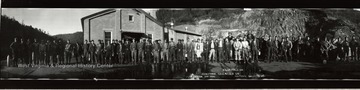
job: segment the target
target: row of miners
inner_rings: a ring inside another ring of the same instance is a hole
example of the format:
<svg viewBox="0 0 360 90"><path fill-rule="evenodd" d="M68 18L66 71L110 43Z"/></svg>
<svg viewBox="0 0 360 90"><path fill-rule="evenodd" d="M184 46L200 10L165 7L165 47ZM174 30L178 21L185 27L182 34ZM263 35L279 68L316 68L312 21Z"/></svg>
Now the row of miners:
<svg viewBox="0 0 360 90"><path fill-rule="evenodd" d="M242 36L239 36L235 38L231 36L225 38L211 39L206 40L202 39L193 40L187 39L187 43L182 40L178 40L176 44L172 38L170 41L153 40L144 38L137 41L133 38L132 41L126 40L116 40L108 41L98 40L97 44L93 40L87 41L86 39L84 44L77 43L73 44L68 41L65 43L60 40L44 41L38 42L35 38L32 42L29 38L26 42L22 39L15 39L13 43L9 46L12 50L12 57L15 65L20 63L21 64L86 64L126 64L130 63L132 64L145 62L156 63L163 62L186 61L216 61L221 62L233 60L239 61L243 60L246 62L257 62L257 60L274 61L288 61L309 60L316 61L336 59L341 61L352 60L359 60L360 49L358 49L359 45L354 36L350 41L346 37L343 41L341 38L333 39L324 38L324 40L318 37L312 39L309 37L294 37L290 38L286 37L281 37L273 36L275 37L256 38L250 35L246 35ZM71 60L75 57L75 61Z"/></svg>

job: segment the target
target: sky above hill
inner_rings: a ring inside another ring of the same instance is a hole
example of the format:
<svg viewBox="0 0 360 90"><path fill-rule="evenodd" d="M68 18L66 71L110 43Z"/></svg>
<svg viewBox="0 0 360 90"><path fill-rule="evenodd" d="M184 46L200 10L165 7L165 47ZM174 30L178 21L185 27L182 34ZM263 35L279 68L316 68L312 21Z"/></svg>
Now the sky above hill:
<svg viewBox="0 0 360 90"><path fill-rule="evenodd" d="M47 8L49 9L43 8L2 8L2 14L15 19L21 23L22 23L26 25L30 25L34 27L39 28L47 32L51 35L62 34L69 33L73 33L78 31L82 31L81 22L81 18L90 14L98 12L105 9L87 9L89 8L83 9L72 9L62 8L64 9L56 8Z"/></svg>

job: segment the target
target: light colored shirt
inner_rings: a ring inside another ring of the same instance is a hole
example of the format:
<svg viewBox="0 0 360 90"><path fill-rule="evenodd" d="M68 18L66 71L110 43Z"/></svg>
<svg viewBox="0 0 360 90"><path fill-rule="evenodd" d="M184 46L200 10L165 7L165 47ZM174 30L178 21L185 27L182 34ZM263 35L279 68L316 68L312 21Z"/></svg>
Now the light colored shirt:
<svg viewBox="0 0 360 90"><path fill-rule="evenodd" d="M211 42L211 49L213 49L215 47L214 42Z"/></svg>
<svg viewBox="0 0 360 90"><path fill-rule="evenodd" d="M219 42L219 47L223 47L223 41L221 39Z"/></svg>

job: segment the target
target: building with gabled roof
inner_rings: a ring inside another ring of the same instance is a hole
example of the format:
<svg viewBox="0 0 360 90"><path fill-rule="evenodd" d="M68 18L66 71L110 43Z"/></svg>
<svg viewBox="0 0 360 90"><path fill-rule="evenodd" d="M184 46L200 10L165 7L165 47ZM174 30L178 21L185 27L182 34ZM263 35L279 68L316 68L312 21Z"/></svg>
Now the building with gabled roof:
<svg viewBox="0 0 360 90"><path fill-rule="evenodd" d="M126 39L134 39L138 40L141 38L150 38L153 40L168 40L173 37L176 42L179 38L185 40L189 37L196 37L202 35L189 31L176 29L165 27L165 25L154 18L154 14L150 15L150 14L141 9L108 9L101 11L81 18L82 27L84 35L84 40L93 40L97 43L98 40L103 40L108 41Z"/></svg>

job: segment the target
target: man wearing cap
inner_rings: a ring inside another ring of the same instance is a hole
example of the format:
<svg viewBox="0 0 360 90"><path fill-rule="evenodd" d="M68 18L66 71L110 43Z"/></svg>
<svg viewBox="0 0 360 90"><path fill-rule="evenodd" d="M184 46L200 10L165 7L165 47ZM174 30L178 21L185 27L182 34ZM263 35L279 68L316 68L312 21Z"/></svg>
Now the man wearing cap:
<svg viewBox="0 0 360 90"><path fill-rule="evenodd" d="M196 53L196 58L197 60L195 61L200 61L202 56L201 53L202 55L203 50L203 46L204 46L202 42L201 43L200 39L197 39L197 43L196 41L195 46L194 48Z"/></svg>
<svg viewBox="0 0 360 90"><path fill-rule="evenodd" d="M85 40L85 42L83 46L83 63L85 64L87 61L89 57L89 49L90 43L89 45L88 40Z"/></svg>
<svg viewBox="0 0 360 90"><path fill-rule="evenodd" d="M130 44L131 54L131 63L135 64L137 60L136 57L137 59L137 44L135 40L136 39L132 39L132 43Z"/></svg>
<svg viewBox="0 0 360 90"><path fill-rule="evenodd" d="M159 42L161 40L155 40L154 44L153 45L154 49L153 49L154 63L159 63L160 61L160 52L161 48Z"/></svg>
<svg viewBox="0 0 360 90"><path fill-rule="evenodd" d="M13 41L10 45L10 48L12 52L12 59L13 61L12 66L17 67L17 66L19 63L18 64L19 58L19 53L22 51L19 50L20 44L21 43L19 43L17 38L14 38L14 43Z"/></svg>
<svg viewBox="0 0 360 90"><path fill-rule="evenodd" d="M72 55L73 47L70 42L71 41L67 40L64 50L65 50L65 63L62 64L69 64L71 60Z"/></svg>
<svg viewBox="0 0 360 90"><path fill-rule="evenodd" d="M171 40L169 44L170 46L170 50L169 48L170 52L170 56L169 54L170 58L170 61L175 61L176 57L176 50L175 41L174 43L173 38L171 38Z"/></svg>
<svg viewBox="0 0 360 90"><path fill-rule="evenodd" d="M162 60L167 62L168 60L169 62L169 46L168 41L165 41L165 39L161 45L162 49L162 51L161 49L162 53L161 56Z"/></svg>
<svg viewBox="0 0 360 90"><path fill-rule="evenodd" d="M184 49L183 40L180 39L176 47L177 47L177 54L178 60L179 58L181 62L182 61L184 60Z"/></svg>
<svg viewBox="0 0 360 90"><path fill-rule="evenodd" d="M144 39L140 39L139 41L141 42L137 43L138 53L138 58L139 62L138 63L144 62L144 46L145 42L144 44Z"/></svg>

